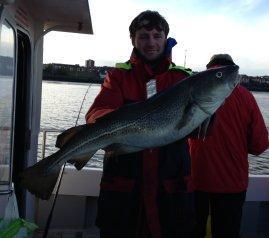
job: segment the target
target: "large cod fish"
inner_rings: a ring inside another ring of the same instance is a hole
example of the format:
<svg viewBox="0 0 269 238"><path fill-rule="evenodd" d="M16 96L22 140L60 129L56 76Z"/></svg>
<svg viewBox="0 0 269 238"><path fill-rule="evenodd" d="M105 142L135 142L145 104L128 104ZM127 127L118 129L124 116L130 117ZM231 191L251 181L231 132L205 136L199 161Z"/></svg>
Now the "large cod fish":
<svg viewBox="0 0 269 238"><path fill-rule="evenodd" d="M73 163L78 170L82 169L89 159L94 155L97 150L102 149L111 154L118 155L139 151L144 149L157 147L165 145L181 139L189 134L206 120L211 117L233 90L238 82L238 66L234 65L207 70L193 75L178 83L174 86L162 92L157 94L145 101L124 106L115 111L110 113L99 119L93 124L74 127L67 130L58 136L56 146L60 148L57 152L45 158L34 165L24 170L21 175L21 185L38 197L44 199L49 199L55 186L62 165L66 162Z"/></svg>

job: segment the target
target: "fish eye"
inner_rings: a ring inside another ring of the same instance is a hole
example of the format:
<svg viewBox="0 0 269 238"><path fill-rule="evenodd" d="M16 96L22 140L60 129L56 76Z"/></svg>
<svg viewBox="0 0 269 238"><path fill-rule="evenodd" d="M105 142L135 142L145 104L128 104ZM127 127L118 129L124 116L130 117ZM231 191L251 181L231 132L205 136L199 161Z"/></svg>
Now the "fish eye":
<svg viewBox="0 0 269 238"><path fill-rule="evenodd" d="M216 77L219 78L221 78L223 74L222 73L221 71L220 71L216 73Z"/></svg>

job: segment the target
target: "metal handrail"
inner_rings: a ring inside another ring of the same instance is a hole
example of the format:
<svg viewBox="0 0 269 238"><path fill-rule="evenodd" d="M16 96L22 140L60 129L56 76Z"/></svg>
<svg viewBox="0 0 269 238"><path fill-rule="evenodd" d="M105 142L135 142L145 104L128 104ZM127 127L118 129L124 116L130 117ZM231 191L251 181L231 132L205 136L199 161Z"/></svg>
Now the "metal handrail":
<svg viewBox="0 0 269 238"><path fill-rule="evenodd" d="M51 133L56 132L61 133L65 131L66 130L61 129L51 128L42 128L39 133L42 133L42 137L41 152L41 159L45 158L46 147L47 143L46 144L47 138L47 133ZM97 151L97 154L101 153Z"/></svg>
<svg viewBox="0 0 269 238"><path fill-rule="evenodd" d="M42 137L41 152L41 159L44 159L45 157L46 146L47 134L49 132L58 132L60 133L64 131L64 130L57 129L53 128L47 128L40 130L40 133L42 133Z"/></svg>

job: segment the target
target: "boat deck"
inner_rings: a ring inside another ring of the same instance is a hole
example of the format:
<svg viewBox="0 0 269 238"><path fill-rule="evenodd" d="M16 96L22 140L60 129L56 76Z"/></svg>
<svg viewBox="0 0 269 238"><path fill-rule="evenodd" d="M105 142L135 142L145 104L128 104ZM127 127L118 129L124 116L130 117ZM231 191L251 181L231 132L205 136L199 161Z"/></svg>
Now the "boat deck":
<svg viewBox="0 0 269 238"><path fill-rule="evenodd" d="M90 229L86 230L52 230L48 233L48 237L46 238L99 238L98 230L96 229ZM243 230L241 238L268 238L269 236L269 232L244 232ZM43 232L41 231L39 231L35 233L34 238L42 238Z"/></svg>
<svg viewBox="0 0 269 238"><path fill-rule="evenodd" d="M92 228L94 229L76 230L50 230L48 234L47 238L99 238L99 233L97 228ZM43 236L43 231L39 230L40 231L36 231L34 235L34 238L42 238Z"/></svg>
<svg viewBox="0 0 269 238"><path fill-rule="evenodd" d="M241 230L241 238L269 238L269 202L261 202L247 201L244 206ZM48 238L99 238L99 234L98 229L94 224L96 208L96 201L91 200L90 207L93 212L91 214L87 212L87 220L83 225L86 229L79 228L74 228L80 224L74 224L79 220L77 216L75 221L73 216L73 218L65 216L66 215L59 211L57 212L62 213L62 217L65 217L66 219L62 221L58 221L58 224L52 224L52 229L49 231ZM35 232L34 238L42 238L43 232L42 228ZM73 224L73 229L66 229L72 227ZM57 229L54 227L63 227ZM73 207L72 211L74 212L74 207ZM75 217L77 215L74 213ZM45 227L41 225L41 227Z"/></svg>
<svg viewBox="0 0 269 238"><path fill-rule="evenodd" d="M102 171L99 169L86 169L79 172L71 168L67 168L64 176L55 208L48 238L99 238L98 231L98 227L94 227L97 209L97 200L99 192L99 187ZM269 176L251 175L245 205L244 203L241 231L242 238L269 238ZM37 205L36 222L40 230L36 231L34 238L41 238L52 203L52 198L47 201L37 199Z"/></svg>

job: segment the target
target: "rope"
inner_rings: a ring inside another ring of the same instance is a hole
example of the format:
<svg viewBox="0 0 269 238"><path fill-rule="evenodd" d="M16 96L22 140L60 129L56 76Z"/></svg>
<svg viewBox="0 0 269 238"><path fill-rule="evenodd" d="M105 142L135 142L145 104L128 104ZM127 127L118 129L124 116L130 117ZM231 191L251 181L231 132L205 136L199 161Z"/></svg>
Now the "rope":
<svg viewBox="0 0 269 238"><path fill-rule="evenodd" d="M66 165L66 162L65 162L60 173L60 177L59 182L58 181L56 192L53 201L52 207L50 211L50 213L47 220L43 236L42 238L47 238L48 233L50 226L53 215L54 210L56 202L58 196L59 190L62 180L62 179ZM78 113L77 119L76 120L75 125L76 127L78 122L83 106L83 105L89 90L92 85L90 83L88 87L81 103L80 109Z"/></svg>

